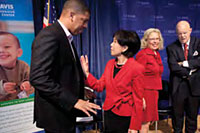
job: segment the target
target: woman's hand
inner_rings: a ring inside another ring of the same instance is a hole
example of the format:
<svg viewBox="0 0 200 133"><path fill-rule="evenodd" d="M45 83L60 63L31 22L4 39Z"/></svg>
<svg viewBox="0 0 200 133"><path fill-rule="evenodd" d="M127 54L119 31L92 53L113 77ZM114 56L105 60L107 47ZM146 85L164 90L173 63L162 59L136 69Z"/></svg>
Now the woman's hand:
<svg viewBox="0 0 200 133"><path fill-rule="evenodd" d="M89 74L89 70L88 59L87 55L83 56L83 54L80 58L81 65L84 73L87 78Z"/></svg>
<svg viewBox="0 0 200 133"><path fill-rule="evenodd" d="M143 99L143 110L147 109L146 108L146 102L144 98Z"/></svg>

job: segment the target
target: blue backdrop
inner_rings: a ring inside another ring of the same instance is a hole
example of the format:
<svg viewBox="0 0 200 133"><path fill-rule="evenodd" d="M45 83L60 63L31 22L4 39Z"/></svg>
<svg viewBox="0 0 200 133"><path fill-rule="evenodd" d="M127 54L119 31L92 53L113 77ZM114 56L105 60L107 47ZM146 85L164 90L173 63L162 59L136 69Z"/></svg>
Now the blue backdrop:
<svg viewBox="0 0 200 133"><path fill-rule="evenodd" d="M108 60L114 57L110 57L110 45L114 32L119 29L136 30L140 37L142 37L145 30L152 27L159 28L164 38L164 47L173 42L177 38L175 30L176 23L180 20L188 20L190 23L193 30L192 35L200 37L200 1L198 0L86 0L91 10L91 18L89 24L88 29L85 30L83 34L76 37L75 40L76 46L79 54L87 54L89 57L90 71L95 77L100 78L104 70L104 68ZM42 27L42 19L44 4L44 0L33 0L34 10L35 29L37 34ZM164 66L163 80L168 80L169 72L167 62L166 49L160 51L162 59ZM58 15L59 16L61 12L62 6L65 0L56 0L55 3ZM104 92L98 95L99 100L104 99Z"/></svg>

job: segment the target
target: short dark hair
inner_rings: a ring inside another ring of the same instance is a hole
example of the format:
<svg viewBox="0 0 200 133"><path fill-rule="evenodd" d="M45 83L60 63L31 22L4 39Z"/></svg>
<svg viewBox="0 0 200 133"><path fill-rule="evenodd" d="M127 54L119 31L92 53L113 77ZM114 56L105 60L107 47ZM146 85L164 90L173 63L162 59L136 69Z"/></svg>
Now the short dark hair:
<svg viewBox="0 0 200 133"><path fill-rule="evenodd" d="M13 40L14 38L17 43L18 48L20 48L20 43L18 38L13 34L9 32L1 31L0 32L0 36L7 35L9 35L13 37Z"/></svg>
<svg viewBox="0 0 200 133"><path fill-rule="evenodd" d="M84 1L85 0L68 0L64 3L63 10L64 11L68 9L70 9L74 10L74 12L82 14L86 12L90 13L90 11L88 7Z"/></svg>
<svg viewBox="0 0 200 133"><path fill-rule="evenodd" d="M119 44L119 45L123 46L127 46L129 48L126 51L122 53L125 56L129 58L132 57L139 51L140 47L141 44L140 39L138 35L135 31L119 30L115 32L113 36L114 37L115 37Z"/></svg>

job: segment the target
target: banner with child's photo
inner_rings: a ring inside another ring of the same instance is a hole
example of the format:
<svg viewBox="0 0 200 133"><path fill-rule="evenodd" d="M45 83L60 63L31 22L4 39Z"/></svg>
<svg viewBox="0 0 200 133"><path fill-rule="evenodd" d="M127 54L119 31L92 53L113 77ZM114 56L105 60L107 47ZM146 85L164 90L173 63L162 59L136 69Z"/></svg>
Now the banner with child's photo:
<svg viewBox="0 0 200 133"><path fill-rule="evenodd" d="M29 80L29 76L31 56L31 45L34 38L33 14L32 11L32 0L1 0L0 3L0 133L29 133L34 132L38 130L33 123L33 104L34 88L30 84Z"/></svg>

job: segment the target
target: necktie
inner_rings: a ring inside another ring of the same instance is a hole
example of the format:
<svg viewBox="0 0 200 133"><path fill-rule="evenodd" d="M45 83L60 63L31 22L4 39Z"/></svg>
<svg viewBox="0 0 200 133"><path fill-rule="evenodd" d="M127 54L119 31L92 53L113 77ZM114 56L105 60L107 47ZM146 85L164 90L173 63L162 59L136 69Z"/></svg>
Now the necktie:
<svg viewBox="0 0 200 133"><path fill-rule="evenodd" d="M184 44L184 52L185 60L187 60L188 54L188 45L186 44Z"/></svg>
<svg viewBox="0 0 200 133"><path fill-rule="evenodd" d="M67 37L70 43L72 43L73 39L73 36L72 35L68 35Z"/></svg>
<svg viewBox="0 0 200 133"><path fill-rule="evenodd" d="M73 38L70 34L70 36L67 36L70 43L70 47L75 60L76 61L75 51L73 50L75 50L73 44Z"/></svg>

